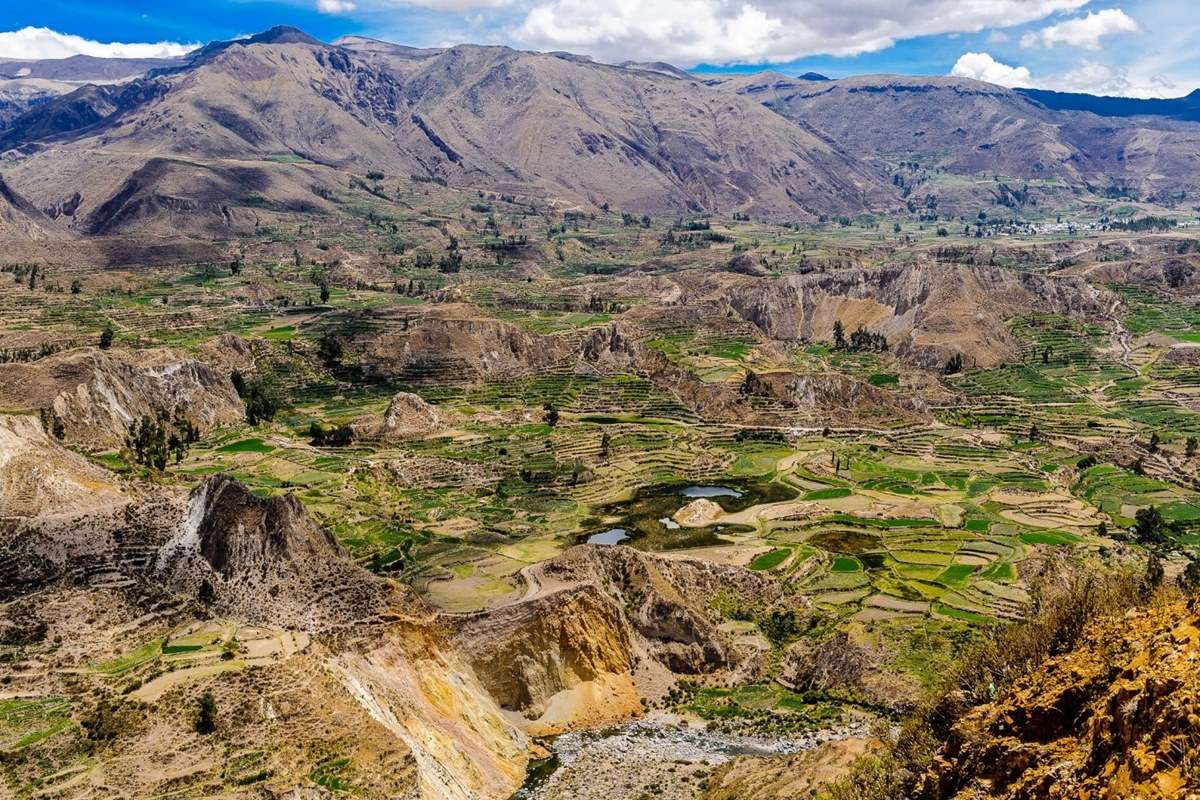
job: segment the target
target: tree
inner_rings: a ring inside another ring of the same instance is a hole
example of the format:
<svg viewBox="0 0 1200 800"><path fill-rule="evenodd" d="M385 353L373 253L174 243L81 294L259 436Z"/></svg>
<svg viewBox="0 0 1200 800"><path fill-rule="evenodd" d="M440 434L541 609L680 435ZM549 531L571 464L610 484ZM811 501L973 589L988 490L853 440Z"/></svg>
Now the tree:
<svg viewBox="0 0 1200 800"><path fill-rule="evenodd" d="M94 745L115 740L123 733L135 727L138 721L138 715L132 706L119 700L100 699L93 708L86 712L81 720L81 726L88 741Z"/></svg>
<svg viewBox="0 0 1200 800"><path fill-rule="evenodd" d="M1152 552L1147 560L1146 569L1143 579L1142 592L1147 596L1151 594L1162 585L1164 577L1164 569L1161 560L1157 554Z"/></svg>
<svg viewBox="0 0 1200 800"><path fill-rule="evenodd" d="M784 611L777 610L759 619L757 623L764 636L776 647L784 644L799 632L794 611L789 609Z"/></svg>
<svg viewBox="0 0 1200 800"><path fill-rule="evenodd" d="M1157 432L1152 432L1147 449L1152 453L1157 452L1160 443L1160 439Z"/></svg>
<svg viewBox="0 0 1200 800"><path fill-rule="evenodd" d="M954 353L946 364L944 370L945 374L950 375L960 373L963 367L963 361L961 353Z"/></svg>
<svg viewBox="0 0 1200 800"><path fill-rule="evenodd" d="M1189 560L1189 562L1187 566L1179 577L1178 581L1181 588L1189 592L1195 592L1200 589L1200 559L1193 559Z"/></svg>
<svg viewBox="0 0 1200 800"><path fill-rule="evenodd" d="M1035 423L1031 425L1028 435L1029 440L1032 442L1036 442L1041 438L1041 434L1040 430Z"/></svg>
<svg viewBox="0 0 1200 800"><path fill-rule="evenodd" d="M833 328L834 345L835 349L845 349L847 343L845 337L844 327L840 319L835 321Z"/></svg>
<svg viewBox="0 0 1200 800"><path fill-rule="evenodd" d="M71 293L77 295L81 293L82 289L82 284L80 279L76 278L71 282L70 289Z"/></svg>
<svg viewBox="0 0 1200 800"><path fill-rule="evenodd" d="M246 393L246 383L241 371L235 368L232 372L230 377L233 387L239 398L244 398Z"/></svg>
<svg viewBox="0 0 1200 800"><path fill-rule="evenodd" d="M319 285L319 292L321 303L327 303L330 298L330 290L328 284L323 281Z"/></svg>
<svg viewBox="0 0 1200 800"><path fill-rule="evenodd" d="M353 442L353 430L349 425L343 424L337 426L330 435L328 440L330 445L340 447L347 446Z"/></svg>
<svg viewBox="0 0 1200 800"><path fill-rule="evenodd" d="M559 412L550 403L544 404L545 420L550 427L554 427L558 424L559 418Z"/></svg>
<svg viewBox="0 0 1200 800"><path fill-rule="evenodd" d="M326 333L320 341L318 349L318 355L328 368L339 364L344 353L344 348L339 339L333 333Z"/></svg>
<svg viewBox="0 0 1200 800"><path fill-rule="evenodd" d="M102 330L99 340L99 345L100 349L105 350L109 349L113 343L115 335L115 330L110 324Z"/></svg>
<svg viewBox="0 0 1200 800"><path fill-rule="evenodd" d="M279 409L281 404L273 388L261 380L257 380L247 385L244 397L247 422L252 425L258 424L259 421L271 421Z"/></svg>
<svg viewBox="0 0 1200 800"><path fill-rule="evenodd" d="M602 435L600 445L600 454L602 458L607 459L609 454L610 448L611 438L608 432L606 430Z"/></svg>
<svg viewBox="0 0 1200 800"><path fill-rule="evenodd" d="M1156 546L1166 542L1166 526L1160 512L1156 506L1149 506L1136 511L1133 533L1138 542L1147 546Z"/></svg>
<svg viewBox="0 0 1200 800"><path fill-rule="evenodd" d="M211 692L205 692L198 700L194 727L196 732L202 735L212 734L216 728L216 716L217 710L215 700Z"/></svg>
<svg viewBox="0 0 1200 800"><path fill-rule="evenodd" d="M311 444L319 447L324 446L328 438L328 434L324 427L317 421L313 421L310 425L308 433Z"/></svg>
<svg viewBox="0 0 1200 800"><path fill-rule="evenodd" d="M1185 447L1185 454L1187 458L1193 458L1197 450L1197 447L1200 442L1195 436L1190 436L1186 438Z"/></svg>

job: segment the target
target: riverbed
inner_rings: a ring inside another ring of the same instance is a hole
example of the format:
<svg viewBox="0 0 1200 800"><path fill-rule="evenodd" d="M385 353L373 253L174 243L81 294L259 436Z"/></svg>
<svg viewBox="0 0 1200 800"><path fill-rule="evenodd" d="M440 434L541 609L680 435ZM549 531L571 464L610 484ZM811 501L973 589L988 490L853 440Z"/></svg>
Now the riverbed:
<svg viewBox="0 0 1200 800"><path fill-rule="evenodd" d="M531 767L529 780L512 800L624 800L646 795L667 800L691 800L698 795L702 780L714 767L738 756L781 756L804 751L830 740L865 735L864 724L851 724L786 739L762 739L712 731L701 723L689 723L669 712L657 712L641 719L608 729L561 734L550 743L551 757Z"/></svg>

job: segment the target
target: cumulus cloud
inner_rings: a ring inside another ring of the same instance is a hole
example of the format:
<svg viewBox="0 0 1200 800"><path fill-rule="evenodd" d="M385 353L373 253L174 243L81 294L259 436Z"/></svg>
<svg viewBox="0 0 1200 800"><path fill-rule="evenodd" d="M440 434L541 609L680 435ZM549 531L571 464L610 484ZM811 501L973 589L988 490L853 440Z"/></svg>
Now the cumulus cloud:
<svg viewBox="0 0 1200 800"><path fill-rule="evenodd" d="M1021 46L1027 48L1037 46L1052 47L1060 43L1092 50L1098 50L1102 37L1123 33L1134 33L1140 30L1139 24L1120 9L1105 9L1094 12L1089 12L1086 16L1064 21L1027 34L1021 38Z"/></svg>
<svg viewBox="0 0 1200 800"><path fill-rule="evenodd" d="M355 3L350 0L317 0L317 8L321 13L332 14L345 14L354 11L357 7Z"/></svg>
<svg viewBox="0 0 1200 800"><path fill-rule="evenodd" d="M973 79L1008 87L1027 87L1033 84L1031 72L1026 66L1011 66L998 61L987 53L969 52L962 55L956 62L951 71L952 76Z"/></svg>
<svg viewBox="0 0 1200 800"><path fill-rule="evenodd" d="M646 0L530 0L522 20L508 31L510 40L532 48L582 52L608 61L660 59L682 64L783 62L818 54L846 56L886 49L899 40L922 36L971 32L1024 24L1083 7L1089 0L911 0L896 2L869 0ZM422 5L460 4L472 0L422 0Z"/></svg>
<svg viewBox="0 0 1200 800"><path fill-rule="evenodd" d="M64 58L79 54L100 57L123 58L159 58L180 56L197 48L199 44L184 44L172 42L144 43L104 43L69 34L65 34L43 27L26 27L19 30L0 33L0 58L21 59L41 59Z"/></svg>
<svg viewBox="0 0 1200 800"><path fill-rule="evenodd" d="M1035 75L1026 66L1012 66L996 60L989 53L964 53L951 69L951 76L975 79L1008 87L1049 89L1057 91L1128 97L1168 97L1181 95L1187 88L1161 72L1147 72L1143 64L1127 66L1084 60L1064 72L1053 74Z"/></svg>

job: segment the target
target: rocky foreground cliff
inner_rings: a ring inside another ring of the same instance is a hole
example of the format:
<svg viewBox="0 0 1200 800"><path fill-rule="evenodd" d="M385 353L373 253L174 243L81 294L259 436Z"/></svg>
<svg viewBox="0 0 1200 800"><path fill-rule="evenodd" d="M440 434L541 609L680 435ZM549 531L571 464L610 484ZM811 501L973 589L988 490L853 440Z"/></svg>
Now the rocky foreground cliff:
<svg viewBox="0 0 1200 800"><path fill-rule="evenodd" d="M1094 626L1076 649L1053 658L993 702L973 710L952 727L948 740L919 783L919 795L930 800L1069 798L1191 798L1200 795L1200 598L1185 602L1153 604Z"/></svg>

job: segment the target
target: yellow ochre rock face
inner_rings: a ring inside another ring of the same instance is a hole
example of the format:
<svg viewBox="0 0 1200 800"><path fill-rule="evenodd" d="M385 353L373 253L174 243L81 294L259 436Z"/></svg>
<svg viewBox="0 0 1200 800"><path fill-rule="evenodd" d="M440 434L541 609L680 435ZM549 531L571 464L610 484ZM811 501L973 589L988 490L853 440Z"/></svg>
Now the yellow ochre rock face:
<svg viewBox="0 0 1200 800"><path fill-rule="evenodd" d="M1049 660L1026 680L991 703L974 710L954 726L946 746L922 782L922 798L1004 798L1008 800L1031 798L1195 798L1200 790L1200 764L1195 763L1195 743L1200 734L1200 600L1186 603L1152 605L1094 625L1079 648Z"/></svg>
<svg viewBox="0 0 1200 800"><path fill-rule="evenodd" d="M427 800L486 800L509 797L521 784L529 758L526 737L507 722L502 712L468 667L455 655L448 655L427 640L414 649L395 638L365 653L344 653L326 662L371 717L409 745L416 761L421 797Z"/></svg>

